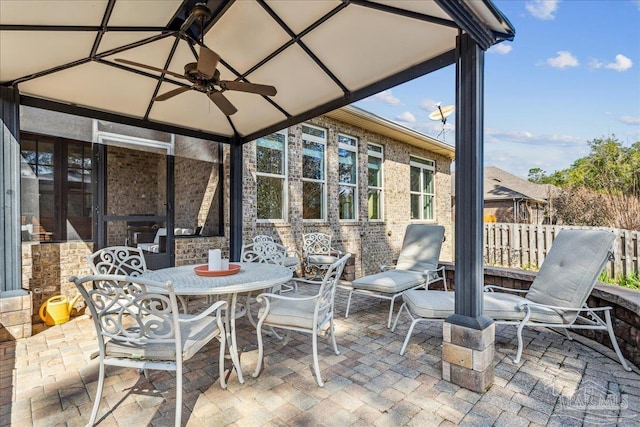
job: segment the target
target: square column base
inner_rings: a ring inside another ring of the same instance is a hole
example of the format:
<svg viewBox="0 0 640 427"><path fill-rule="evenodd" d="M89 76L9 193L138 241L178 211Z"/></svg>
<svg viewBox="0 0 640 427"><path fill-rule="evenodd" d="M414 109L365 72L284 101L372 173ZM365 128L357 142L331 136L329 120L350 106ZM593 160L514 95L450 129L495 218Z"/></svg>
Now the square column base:
<svg viewBox="0 0 640 427"><path fill-rule="evenodd" d="M493 384L494 378L493 358L494 354L495 328L495 323L491 323L488 327L480 330L445 322L443 324L443 379L475 392L484 392Z"/></svg>

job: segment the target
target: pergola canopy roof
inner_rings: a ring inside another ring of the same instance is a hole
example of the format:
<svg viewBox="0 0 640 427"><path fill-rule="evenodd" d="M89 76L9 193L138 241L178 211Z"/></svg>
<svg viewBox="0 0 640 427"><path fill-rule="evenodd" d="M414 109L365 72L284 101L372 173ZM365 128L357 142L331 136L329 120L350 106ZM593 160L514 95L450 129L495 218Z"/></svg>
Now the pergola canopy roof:
<svg viewBox="0 0 640 427"><path fill-rule="evenodd" d="M465 0L406 1L325 0L321 1L260 0L209 0L207 4L214 14L204 24L203 44L221 56L218 66L222 80L237 80L276 86L277 94L272 97L234 91L222 92L239 111L227 118L204 93L190 90L165 101L155 101L153 97L189 83L170 75L116 62L117 57L182 74L186 63L197 61L200 23L184 24L196 0L82 0L37 1L1 0L0 5L0 85L18 86L24 104L221 141L247 141L346 105L454 62L456 38L460 31L468 32L482 48L513 37L514 30L506 19L489 1Z"/></svg>

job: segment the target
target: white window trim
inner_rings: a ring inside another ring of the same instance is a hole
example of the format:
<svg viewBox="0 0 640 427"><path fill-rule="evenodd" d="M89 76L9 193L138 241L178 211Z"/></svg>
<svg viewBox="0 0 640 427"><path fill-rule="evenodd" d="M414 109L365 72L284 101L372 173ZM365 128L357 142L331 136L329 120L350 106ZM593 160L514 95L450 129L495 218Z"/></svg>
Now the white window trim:
<svg viewBox="0 0 640 427"><path fill-rule="evenodd" d="M374 186L370 186L367 179L367 195L370 188L376 189L380 191L380 219L369 219L369 214L367 211L367 217L368 221L373 222L384 222L385 218L384 199L384 146L380 144L372 143L368 142L367 145L367 174L368 172L368 156L379 158L381 161L381 186L379 187ZM370 145L378 147L382 150L379 153L374 151L370 151L368 148Z"/></svg>
<svg viewBox="0 0 640 427"><path fill-rule="evenodd" d="M416 222L436 222L437 216L436 203L436 192L437 190L435 182L436 169L434 160L423 158L418 156L410 155L410 167L417 167L423 170L430 170L433 174L434 183L433 186L433 194L420 192L410 191L410 195L416 194L420 195L421 201L421 205L424 206L423 199L424 195L431 195L433 199L433 218L429 219L425 218L411 219L411 221ZM414 161L413 159L423 161L419 162ZM421 162L423 162L432 163L430 165ZM425 213L421 210L421 216ZM423 188L422 181L420 188ZM421 173L421 181L423 175Z"/></svg>
<svg viewBox="0 0 640 427"><path fill-rule="evenodd" d="M258 171L257 162L256 165L256 177L260 176L278 178L284 178L283 183L283 219L263 219L257 218L257 204L256 207L256 223L289 223L289 194L288 147L288 129L284 129L273 133L276 134L282 134L284 137L284 163L283 165L284 175L281 175L269 173L262 173ZM256 142L256 152L257 150L257 139ZM256 184L257 186L257 179Z"/></svg>
<svg viewBox="0 0 640 427"><path fill-rule="evenodd" d="M345 183L338 181L338 191L340 186L352 187L354 192L354 204L353 208L354 210L353 214L354 218L352 219L344 219L339 217L339 221L344 222L357 222L359 219L359 207L358 198L359 200L358 187L359 178L358 174L359 170L358 165L358 157L359 138L343 133L338 133L338 141L340 141L340 136L350 139L355 141L355 146L339 142L338 147L340 149L344 149L351 152L355 153L355 183Z"/></svg>
<svg viewBox="0 0 640 427"><path fill-rule="evenodd" d="M320 180L304 177L304 171L302 171L301 176L302 182L312 182L323 184L322 205L321 219L306 219L303 217L303 222L316 223L328 221L327 208L328 195L327 186L327 150L328 130L324 128L307 123L302 123L301 125L303 145L302 150L302 160L304 164L304 140L305 140L323 145L323 175L324 179ZM304 126L322 131L326 137L322 138L313 135L304 133L302 126ZM304 192L302 196L304 197Z"/></svg>

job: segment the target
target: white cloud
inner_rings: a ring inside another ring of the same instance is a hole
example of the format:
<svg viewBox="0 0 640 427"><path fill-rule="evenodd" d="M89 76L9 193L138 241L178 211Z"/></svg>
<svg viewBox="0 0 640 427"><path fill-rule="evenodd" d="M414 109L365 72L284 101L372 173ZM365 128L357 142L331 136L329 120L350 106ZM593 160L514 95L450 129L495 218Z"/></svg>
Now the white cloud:
<svg viewBox="0 0 640 427"><path fill-rule="evenodd" d="M491 143L502 142L506 142L533 145L575 146L577 144L584 144L584 140L581 138L569 135L553 134L534 134L528 131L499 130L493 129L486 129L485 134L486 140Z"/></svg>
<svg viewBox="0 0 640 427"><path fill-rule="evenodd" d="M600 60L593 58L591 58L588 65L589 69L594 70L602 68L604 64Z"/></svg>
<svg viewBox="0 0 640 427"><path fill-rule="evenodd" d="M435 111L437 108L437 101L429 99L423 99L425 100L421 100L419 106L420 108L429 112Z"/></svg>
<svg viewBox="0 0 640 427"><path fill-rule="evenodd" d="M575 67L579 66L579 60L568 51L558 51L557 56L547 59L546 63L553 68L564 69L568 67Z"/></svg>
<svg viewBox="0 0 640 427"><path fill-rule="evenodd" d="M395 117L395 120L399 122L408 124L412 124L416 122L416 119L414 115L410 112L406 111Z"/></svg>
<svg viewBox="0 0 640 427"><path fill-rule="evenodd" d="M615 55L615 62L607 64L604 68L611 69L616 71L621 72L625 71L631 68L633 64L632 60L621 54Z"/></svg>
<svg viewBox="0 0 640 427"><path fill-rule="evenodd" d="M640 116L632 117L634 116L625 116L618 117L618 121L628 125L640 125Z"/></svg>
<svg viewBox="0 0 640 427"><path fill-rule="evenodd" d="M489 50L488 48L487 53L494 53L502 55L505 55L511 52L512 48L511 44L501 43L499 44L493 45Z"/></svg>
<svg viewBox="0 0 640 427"><path fill-rule="evenodd" d="M384 103L390 105L401 105L401 102L399 98L395 97L390 89L388 89L367 98L363 101L376 101Z"/></svg>
<svg viewBox="0 0 640 427"><path fill-rule="evenodd" d="M534 0L526 3L525 8L530 12L532 16L544 20L551 20L555 19L555 14L558 8L559 0Z"/></svg>

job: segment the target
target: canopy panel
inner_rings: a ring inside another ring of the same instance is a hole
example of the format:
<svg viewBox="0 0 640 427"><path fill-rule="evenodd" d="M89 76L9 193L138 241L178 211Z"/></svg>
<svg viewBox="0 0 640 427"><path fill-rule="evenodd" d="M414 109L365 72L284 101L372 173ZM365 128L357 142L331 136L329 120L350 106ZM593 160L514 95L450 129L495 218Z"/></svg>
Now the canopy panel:
<svg viewBox="0 0 640 427"><path fill-rule="evenodd" d="M111 120L120 118L126 123L225 141L234 136L243 142L332 110L452 63L457 35L462 31L470 33L483 48L514 36L514 31L504 16L488 1L366 1L214 0L206 2L212 14L199 21L191 16L196 0L141 1L137 0L1 0L0 5L0 85L18 86L24 104L97 117L108 113ZM278 90L274 96L229 90L219 85L204 91L185 90L193 83L183 77L186 64L197 62L201 43L221 57L217 66L220 80L256 83L273 86ZM219 91L238 111L227 117L207 95ZM185 91L162 102L154 97L182 87ZM121 62L115 59L145 64L152 69Z"/></svg>

